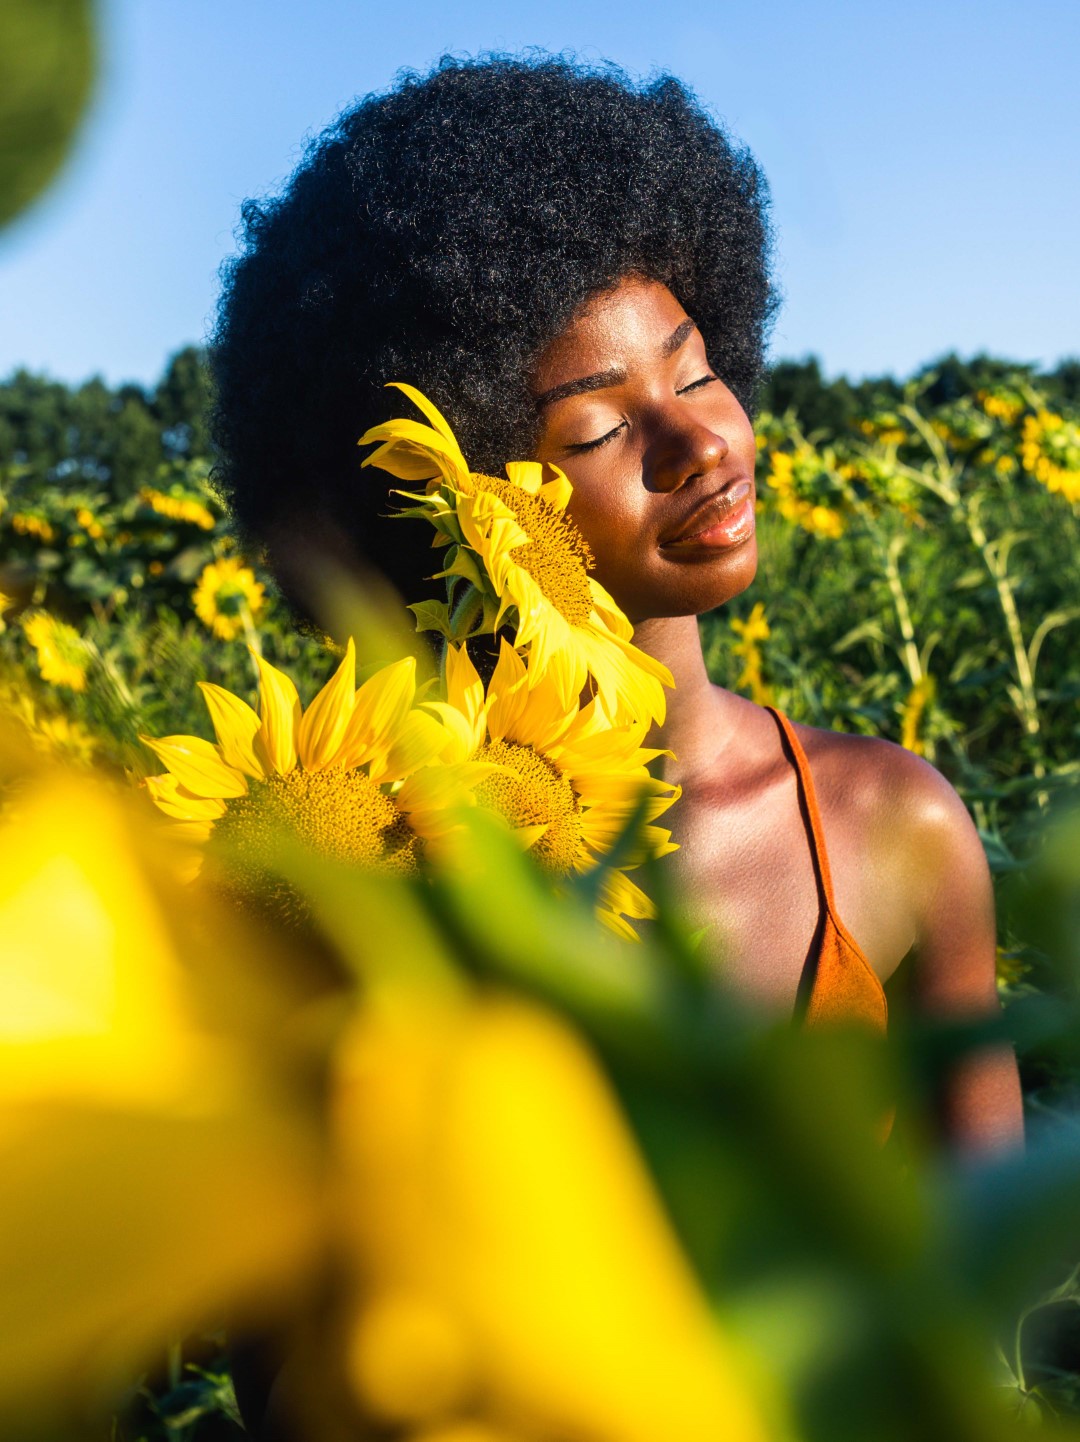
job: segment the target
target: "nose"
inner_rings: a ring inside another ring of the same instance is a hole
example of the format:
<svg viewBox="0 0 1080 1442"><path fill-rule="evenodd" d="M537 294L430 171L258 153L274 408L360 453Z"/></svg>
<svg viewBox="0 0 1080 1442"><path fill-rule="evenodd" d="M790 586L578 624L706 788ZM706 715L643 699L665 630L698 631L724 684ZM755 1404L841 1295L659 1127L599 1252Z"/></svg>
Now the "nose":
<svg viewBox="0 0 1080 1442"><path fill-rule="evenodd" d="M644 471L647 483L654 489L668 492L676 490L694 477L706 474L715 469L728 454L729 446L725 437L686 413L665 422L646 455Z"/></svg>

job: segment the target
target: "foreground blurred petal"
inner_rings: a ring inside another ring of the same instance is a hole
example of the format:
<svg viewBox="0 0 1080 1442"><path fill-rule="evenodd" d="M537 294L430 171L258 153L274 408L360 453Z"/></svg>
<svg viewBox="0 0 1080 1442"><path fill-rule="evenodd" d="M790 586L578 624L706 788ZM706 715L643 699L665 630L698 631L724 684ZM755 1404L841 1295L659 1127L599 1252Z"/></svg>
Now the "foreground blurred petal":
<svg viewBox="0 0 1080 1442"><path fill-rule="evenodd" d="M370 1285L372 1315L395 1318L406 1347L389 1347L385 1329L359 1327L353 1378L363 1404L385 1421L435 1424L430 1412L480 1396L480 1417L530 1436L597 1437L609 1442L699 1442L699 1438L763 1439L765 1427L664 1216L615 1103L586 1050L564 1026L533 1007L504 1000L362 1023L354 1039L340 1101L341 1140L355 1160L347 1200L362 1275ZM433 1394L424 1383L435 1374L440 1380Z"/></svg>
<svg viewBox="0 0 1080 1442"><path fill-rule="evenodd" d="M23 787L15 816L0 829L0 1283L0 1413L46 1416L104 1395L159 1348L162 1337L211 1319L221 1306L260 1307L310 1259L318 1223L316 1130L276 1082L262 1034L245 1037L244 1026L266 1029L266 1002L233 923L202 916L190 894L175 890L155 857L155 828L104 787L59 776Z"/></svg>

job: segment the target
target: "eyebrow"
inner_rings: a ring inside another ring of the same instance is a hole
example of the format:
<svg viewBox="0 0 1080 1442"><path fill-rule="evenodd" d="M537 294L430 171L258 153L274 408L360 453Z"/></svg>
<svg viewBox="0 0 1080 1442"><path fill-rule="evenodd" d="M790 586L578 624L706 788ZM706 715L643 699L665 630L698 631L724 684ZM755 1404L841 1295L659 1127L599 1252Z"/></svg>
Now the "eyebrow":
<svg viewBox="0 0 1080 1442"><path fill-rule="evenodd" d="M600 372L563 383L549 389L535 399L537 410L571 396L590 392L624 382L628 375L623 367L612 367ZM687 317L662 344L660 353L665 358L671 356L681 347L696 328L696 323Z"/></svg>

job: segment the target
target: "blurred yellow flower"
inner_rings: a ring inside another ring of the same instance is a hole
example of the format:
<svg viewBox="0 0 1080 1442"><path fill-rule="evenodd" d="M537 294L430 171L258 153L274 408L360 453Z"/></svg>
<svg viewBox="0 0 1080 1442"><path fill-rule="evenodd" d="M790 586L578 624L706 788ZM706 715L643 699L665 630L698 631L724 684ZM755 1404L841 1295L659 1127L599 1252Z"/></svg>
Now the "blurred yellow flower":
<svg viewBox="0 0 1080 1442"><path fill-rule="evenodd" d="M76 510L76 523L93 539L101 539L104 534L104 528L89 508L81 507Z"/></svg>
<svg viewBox="0 0 1080 1442"><path fill-rule="evenodd" d="M295 835L321 855L383 871L408 874L415 871L426 841L438 841L453 822L451 803L489 768L466 765L438 766L453 739L437 716L415 707L415 661L410 657L384 667L356 690L354 645L351 639L337 671L303 712L293 681L253 651L259 674L259 712L221 686L199 683L216 733L216 744L187 734L141 739L168 768L168 774L146 778L146 787L158 808L179 824L177 834L202 847L214 832L230 849L229 865L235 875L258 881L271 866L275 844L283 831Z"/></svg>
<svg viewBox="0 0 1080 1442"><path fill-rule="evenodd" d="M597 914L610 928L632 939L637 937L627 918L648 919L656 913L647 895L624 874L649 857L661 857L676 849L667 830L651 824L678 798L679 789L648 774L647 763L662 753L640 747L649 723L612 725L596 698L582 708L567 709L550 670L535 679L513 647L503 637L498 661L486 691L465 647L448 646L446 660L447 701L425 703L427 709L440 716L455 742L446 755L487 765L492 769L475 787L475 803L499 814L510 824L523 847L546 871L563 876L590 870L621 843L620 864L606 875ZM642 805L638 831L627 846L626 827Z"/></svg>
<svg viewBox="0 0 1080 1442"><path fill-rule="evenodd" d="M9 1104L14 1097L80 1097L144 1107L176 1094L194 1064L192 1040L182 1022L182 982L157 903L128 843L122 813L103 791L62 778L35 789L0 833L0 874L3 898L0 927L5 939L0 984L0 1092Z"/></svg>
<svg viewBox="0 0 1080 1442"><path fill-rule="evenodd" d="M55 529L42 514L31 512L17 512L12 515L11 520L12 527L16 533L21 535L32 536L47 544L53 542L56 538Z"/></svg>
<svg viewBox="0 0 1080 1442"><path fill-rule="evenodd" d="M1041 408L1036 414L1025 416L1021 434L1021 465L1051 492L1061 494L1072 504L1080 503L1080 424Z"/></svg>
<svg viewBox="0 0 1080 1442"><path fill-rule="evenodd" d="M1023 401L1010 393L981 390L976 393L975 399L987 415L1002 422L1006 427L1011 427L1023 412L1025 408Z"/></svg>
<svg viewBox="0 0 1080 1442"><path fill-rule="evenodd" d="M252 624L265 608L265 587L256 578L252 570L235 557L227 557L207 564L201 573L193 595L193 604L198 617L220 640L231 641L245 629L245 617Z"/></svg>
<svg viewBox="0 0 1080 1442"><path fill-rule="evenodd" d="M98 741L81 722L60 712L49 714L41 711L23 687L0 682L0 705L5 721L16 724L20 738L25 737L34 752L60 760L84 766L90 764L98 754Z"/></svg>
<svg viewBox="0 0 1080 1442"><path fill-rule="evenodd" d="M337 1131L343 1161L340 1206L362 1291L347 1355L353 1386L365 1419L424 1438L597 1438L609 1442L751 1442L770 1435L741 1361L720 1329L673 1234L617 1104L588 1051L565 1025L533 1006L507 998L406 1006L400 999L370 1008L344 1046L335 1090Z"/></svg>
<svg viewBox="0 0 1080 1442"><path fill-rule="evenodd" d="M0 831L0 1216L0 1410L28 1404L42 1420L65 1406L79 1412L148 1361L168 1333L211 1319L223 1301L290 1281L309 1253L315 1225L315 1151L293 1105L268 1083L257 1047L202 1027L208 998L228 995L238 961L237 932L224 937L215 917L197 923L189 896L180 904L156 864L154 840L117 796L97 782L56 771L24 777L15 806ZM192 987L201 971L204 994L197 1000ZM251 1011L264 1005L252 992Z"/></svg>
<svg viewBox="0 0 1080 1442"><path fill-rule="evenodd" d="M767 484L777 495L777 508L783 517L820 538L837 539L845 532L845 520L838 510L821 502L820 496L833 494L836 483L830 478L828 465L812 446L799 443L793 452L775 450L770 457L770 467L766 477Z"/></svg>
<svg viewBox="0 0 1080 1442"><path fill-rule="evenodd" d="M516 645L528 651L532 675L554 670L565 706L573 706L591 675L604 707L615 720L663 720L665 708L664 685L673 685L669 670L632 644L632 626L607 592L590 573L593 563L587 546L565 511L573 489L565 474L552 465L553 479L543 481L543 467L537 462L508 462L505 479L471 473L450 427L437 408L412 386L397 384L431 422L430 427L409 419L394 420L368 430L359 444L383 443L362 464L381 467L400 479L429 482L425 494L399 493L415 503L401 514L428 519L450 551L442 577L460 576L492 603L484 609L484 628L495 631L509 612L513 612ZM443 634L463 639L450 629Z"/></svg>
<svg viewBox="0 0 1080 1442"><path fill-rule="evenodd" d="M38 610L28 614L22 622L26 636L35 650L41 675L50 684L64 686L79 692L85 690L87 679L86 673L89 654L86 644L74 628L45 611Z"/></svg>
<svg viewBox="0 0 1080 1442"><path fill-rule="evenodd" d="M215 517L206 505L196 497L175 489L168 493L149 487L144 487L139 491L140 498L155 512L168 518L195 525L204 530L212 530L216 524Z"/></svg>
<svg viewBox="0 0 1080 1442"><path fill-rule="evenodd" d="M901 745L916 755L924 755L926 750L925 742L919 734L926 710L935 695L936 685L934 678L927 674L913 685L903 705L901 713Z"/></svg>
<svg viewBox="0 0 1080 1442"><path fill-rule="evenodd" d="M752 701L760 705L767 705L772 703L772 690L763 680L762 668L761 642L769 639L771 633L763 602L757 602L746 621L735 618L731 620L730 627L741 640L732 645L732 653L744 661L743 669L735 684L737 689L749 689Z"/></svg>

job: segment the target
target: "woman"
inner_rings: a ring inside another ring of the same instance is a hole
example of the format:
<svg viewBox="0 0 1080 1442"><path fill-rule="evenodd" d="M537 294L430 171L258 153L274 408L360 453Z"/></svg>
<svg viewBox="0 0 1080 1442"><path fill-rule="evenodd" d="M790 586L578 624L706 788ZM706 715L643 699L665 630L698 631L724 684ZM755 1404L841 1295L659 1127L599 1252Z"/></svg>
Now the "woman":
<svg viewBox="0 0 1080 1442"><path fill-rule="evenodd" d="M767 195L759 169L670 77L638 89L613 69L585 70L561 58L495 59L443 62L429 77L405 76L390 93L362 101L314 144L281 199L245 207L246 248L228 274L214 350L222 476L241 522L266 546L287 587L303 602L305 565L320 552L379 567L413 600L433 567L425 529L386 521L387 487L359 466L356 438L397 410L386 380L410 380L449 416L472 466L499 472L505 460L530 456L559 464L575 486L570 512L597 560L597 575L635 623L637 643L669 666L676 680L660 742L677 756L665 774L684 788L672 825L683 849L672 859L694 918L722 935L724 974L751 1000L806 1020L851 1015L884 1025L884 985L903 963L912 1004L927 1016L977 1018L996 1013L994 920L989 876L979 839L959 798L934 768L890 743L796 726L707 680L695 618L744 591L754 576L754 440L750 418L774 298L768 276ZM956 1066L940 1099L943 1136L966 1151L1011 1143L1022 1134L1019 1083L1012 1053L994 1047Z"/></svg>

